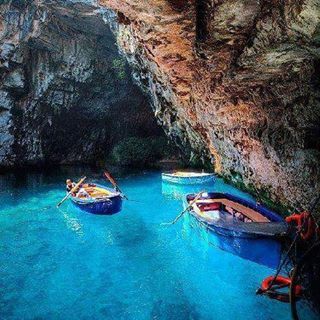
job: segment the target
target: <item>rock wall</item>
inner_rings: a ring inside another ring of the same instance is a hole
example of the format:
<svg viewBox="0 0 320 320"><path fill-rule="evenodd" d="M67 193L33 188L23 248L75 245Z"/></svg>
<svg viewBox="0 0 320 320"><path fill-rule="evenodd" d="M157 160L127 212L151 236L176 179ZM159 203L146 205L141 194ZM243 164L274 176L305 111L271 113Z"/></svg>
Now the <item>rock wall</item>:
<svg viewBox="0 0 320 320"><path fill-rule="evenodd" d="M100 0L96 1L74 0L5 0L0 5L0 165L11 166L44 162L64 163L91 162L104 157L114 143L126 135L160 135L146 99L134 83L138 80L140 87L149 92L154 115L167 134L180 148L192 163L202 162L229 180L259 194L261 198L268 198L296 208L307 207L320 190L320 161L319 40L319 0L286 0L282 1L264 0L148 0ZM117 51L119 47L134 70L134 82L131 78L129 67ZM110 28L116 36L118 48L114 44L115 40Z"/></svg>
<svg viewBox="0 0 320 320"><path fill-rule="evenodd" d="M162 131L157 125L146 97L132 80L131 71L125 59L119 55L114 36L98 8L87 1L49 1L31 0L0 1L0 166L16 166L30 164L66 163L85 162L92 163L104 158L115 143L127 136L138 136L161 135Z"/></svg>
<svg viewBox="0 0 320 320"><path fill-rule="evenodd" d="M100 5L115 11L117 18L113 23L117 38L118 44L134 67L140 83L149 90L156 116L171 137L191 159L198 158L206 162L210 159L217 172L228 179L257 193L263 198L268 198L296 208L307 207L320 192L320 105L319 101L320 91L319 81L320 5L319 0L287 0L283 1L263 0L210 0L168 1L152 0L148 1L128 0L99 0Z"/></svg>

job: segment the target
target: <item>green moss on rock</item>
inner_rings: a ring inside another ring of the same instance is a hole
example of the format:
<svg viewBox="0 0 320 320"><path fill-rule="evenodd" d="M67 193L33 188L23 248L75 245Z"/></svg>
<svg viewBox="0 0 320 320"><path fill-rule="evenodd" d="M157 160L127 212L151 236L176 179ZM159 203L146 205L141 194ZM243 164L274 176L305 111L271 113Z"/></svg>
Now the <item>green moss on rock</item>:
<svg viewBox="0 0 320 320"><path fill-rule="evenodd" d="M220 176L225 182L234 186L239 189L252 195L258 201L270 209L278 213L283 216L287 216L291 212L293 211L293 208L286 205L282 203L273 201L271 198L271 191L266 188L262 188L258 190L253 184L246 185L243 181L241 174L232 171L231 175L222 175Z"/></svg>
<svg viewBox="0 0 320 320"><path fill-rule="evenodd" d="M121 80L125 78L126 76L126 63L124 59L120 58L114 58L112 62L112 69L116 71L117 78Z"/></svg>
<svg viewBox="0 0 320 320"><path fill-rule="evenodd" d="M111 159L115 164L123 166L134 167L154 166L158 161L165 158L169 158L175 152L172 147L168 143L166 139L162 137L149 137L145 138L137 137L129 137L118 144L112 149Z"/></svg>

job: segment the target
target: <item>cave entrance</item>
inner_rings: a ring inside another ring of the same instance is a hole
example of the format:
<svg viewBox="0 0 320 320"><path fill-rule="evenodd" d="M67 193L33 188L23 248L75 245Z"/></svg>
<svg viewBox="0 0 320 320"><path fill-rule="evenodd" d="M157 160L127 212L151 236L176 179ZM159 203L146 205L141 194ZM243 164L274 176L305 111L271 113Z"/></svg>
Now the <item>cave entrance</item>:
<svg viewBox="0 0 320 320"><path fill-rule="evenodd" d="M84 3L67 2L62 6L52 3L37 3L32 1L18 7L14 1L3 5L4 24L0 39L0 44L12 43L12 38L19 37L19 42L11 50L3 64L8 66L5 71L4 81L0 80L0 86L4 88L6 79L13 78L10 89L5 88L6 92L14 102L11 112L15 141L10 155L13 165L40 164L55 164L96 163L110 158L115 147L128 139L140 146L142 152L152 143L158 151L168 144L168 140L162 129L157 123L147 96L133 80L130 67L123 56L121 56L116 45L116 40L110 28L104 21L102 14L97 14L92 6ZM22 86L17 80L18 70ZM22 22L17 25L14 21Z"/></svg>

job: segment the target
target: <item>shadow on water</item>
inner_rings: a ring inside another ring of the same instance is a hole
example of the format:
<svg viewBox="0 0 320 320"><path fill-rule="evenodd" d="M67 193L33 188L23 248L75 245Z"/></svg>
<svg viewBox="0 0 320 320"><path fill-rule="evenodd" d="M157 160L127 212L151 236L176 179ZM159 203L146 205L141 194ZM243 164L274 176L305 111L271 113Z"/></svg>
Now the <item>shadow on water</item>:
<svg viewBox="0 0 320 320"><path fill-rule="evenodd" d="M177 300L171 301L166 301L160 300L155 302L152 309L150 316L151 319L168 320L184 319L205 320L197 311L197 306L193 304L182 295L176 295Z"/></svg>

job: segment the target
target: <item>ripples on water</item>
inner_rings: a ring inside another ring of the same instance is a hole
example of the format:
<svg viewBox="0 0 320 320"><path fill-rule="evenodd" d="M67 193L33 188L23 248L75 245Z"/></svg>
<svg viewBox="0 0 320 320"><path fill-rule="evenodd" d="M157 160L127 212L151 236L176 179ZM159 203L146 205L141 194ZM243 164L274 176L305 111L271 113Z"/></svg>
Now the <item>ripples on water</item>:
<svg viewBox="0 0 320 320"><path fill-rule="evenodd" d="M239 319L290 319L288 305L254 295L263 278L273 273L271 269L252 263L208 245L205 233L199 237L199 232L194 232L187 219L183 219L174 226L164 227L159 224L172 220L182 210L181 195L177 189L174 196L162 187L160 173L154 172L124 175L117 181L132 201L126 201L122 213L112 216L95 216L80 211L67 202L59 210L54 206L64 195L64 181L67 176L77 178L84 174L93 176L95 181L104 183L98 172L83 172L79 168L54 170L49 174L32 173L26 174L9 174L1 177L0 244L0 319L182 319ZM218 180L213 190L232 192L250 199L250 197ZM187 188L184 192L201 190Z"/></svg>

